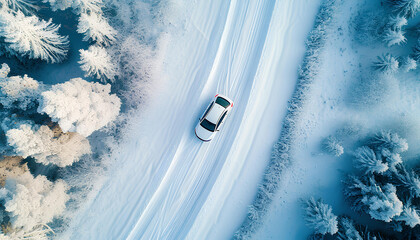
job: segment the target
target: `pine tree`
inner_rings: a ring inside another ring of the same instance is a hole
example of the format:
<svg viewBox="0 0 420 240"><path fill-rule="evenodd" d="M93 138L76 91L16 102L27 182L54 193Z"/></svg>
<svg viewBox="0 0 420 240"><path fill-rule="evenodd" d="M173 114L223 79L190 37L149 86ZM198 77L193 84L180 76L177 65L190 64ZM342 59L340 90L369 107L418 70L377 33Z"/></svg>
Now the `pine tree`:
<svg viewBox="0 0 420 240"><path fill-rule="evenodd" d="M402 28L403 27L407 25L408 23L407 19L404 17L400 16L396 15L398 16L392 16L390 17L387 25L388 25L388 27L394 30L401 30Z"/></svg>
<svg viewBox="0 0 420 240"><path fill-rule="evenodd" d="M3 107L8 109L13 108L18 108L25 111L32 107L36 107L36 100L39 96L42 88L42 85L37 81L25 75L23 77L17 76L8 77L10 69L7 64L2 64L2 68L0 70L0 102Z"/></svg>
<svg viewBox="0 0 420 240"><path fill-rule="evenodd" d="M83 40L88 41L90 40L104 46L108 46L116 40L117 33L115 29L111 27L105 18L101 14L93 13L81 13L77 30L78 33L84 34Z"/></svg>
<svg viewBox="0 0 420 240"><path fill-rule="evenodd" d="M69 42L67 37L60 36L58 32L60 25L53 25L51 19L47 22L43 20L39 20L36 16L31 16L27 17L20 11L13 13L8 11L2 10L0 17L0 37L3 38L6 45L6 50L11 54L20 54L25 55L32 59L37 59L37 58L54 63L61 62L66 56Z"/></svg>
<svg viewBox="0 0 420 240"><path fill-rule="evenodd" d="M6 6L11 9L15 11L21 11L25 13L31 13L35 10L38 10L38 8L35 4L35 1L33 0L0 0L0 6Z"/></svg>
<svg viewBox="0 0 420 240"><path fill-rule="evenodd" d="M396 174L396 178L398 181L398 185L402 187L403 190L409 194L409 198L419 198L420 196L420 179L418 175L413 171L407 171L405 167L401 165L398 169L398 171Z"/></svg>
<svg viewBox="0 0 420 240"><path fill-rule="evenodd" d="M395 217L395 220L399 221L403 221L406 225L411 227L412 228L420 224L420 217L417 210L412 206L409 204L405 206L404 205L403 211L400 215Z"/></svg>
<svg viewBox="0 0 420 240"><path fill-rule="evenodd" d="M324 203L320 200L316 200L312 197L306 201L305 206L306 213L305 218L307 222L308 226L310 226L316 233L325 234L329 233L330 234L334 234L338 231L338 227L337 216L332 213L332 208L328 205Z"/></svg>
<svg viewBox="0 0 420 240"><path fill-rule="evenodd" d="M383 160L387 163L389 167L392 171L396 171L396 167L397 165L402 163L402 159L399 153L392 153L389 149L385 148L382 148L381 150L381 154L383 158Z"/></svg>
<svg viewBox="0 0 420 240"><path fill-rule="evenodd" d="M85 77L91 76L106 82L106 80L113 82L115 77L117 74L117 70L115 65L112 61L111 56L107 53L106 49L100 46L91 46L86 50L79 50L81 60L77 63L81 64L81 68L85 73Z"/></svg>
<svg viewBox="0 0 420 240"><path fill-rule="evenodd" d="M366 174L379 173L383 173L389 169L387 168L389 168L387 163L383 163L381 157L377 157L374 151L368 147L367 146L363 146L363 147L357 149L355 155L355 163L356 167L362 170Z"/></svg>
<svg viewBox="0 0 420 240"><path fill-rule="evenodd" d="M416 15L420 8L420 0L389 0L389 1L394 12L395 12L400 15L410 18L414 17Z"/></svg>
<svg viewBox="0 0 420 240"><path fill-rule="evenodd" d="M344 149L340 141L338 141L335 137L329 136L330 137L326 138L323 144L324 145L324 149L329 153L332 154L337 157L341 156L344 152Z"/></svg>
<svg viewBox="0 0 420 240"><path fill-rule="evenodd" d="M108 84L104 85L99 83L94 83L88 82L80 78L75 78L63 83L52 86L51 90L47 91L41 93L40 104L37 111L40 113L45 113L49 115L54 122L58 122L63 132L76 132L86 137L95 131L105 126L116 119L120 111L121 101L115 94L111 94L111 86Z"/></svg>
<svg viewBox="0 0 420 240"><path fill-rule="evenodd" d="M352 204L354 210L367 213L374 219L390 222L395 216L399 216L403 210L403 205L396 195L396 188L390 184L386 184L383 186L379 186L376 182L373 177L366 178L359 178L352 176L345 181L345 186L344 193L346 197Z"/></svg>
<svg viewBox="0 0 420 240"><path fill-rule="evenodd" d="M339 222L339 229L337 238L340 240L363 240L363 239L360 234L355 227L352 220L346 217L342 217Z"/></svg>
<svg viewBox="0 0 420 240"><path fill-rule="evenodd" d="M373 63L374 70L375 69L385 73L393 73L397 71L399 66L399 63L396 58L389 54L385 54L381 56L379 56L377 57L377 61Z"/></svg>
<svg viewBox="0 0 420 240"><path fill-rule="evenodd" d="M406 43L407 39L405 38L404 34L401 30L387 29L384 33L383 41L386 42L388 47L390 47L394 45L400 45L404 43Z"/></svg>
<svg viewBox="0 0 420 240"><path fill-rule="evenodd" d="M374 136L374 137L371 141L372 144L379 149L387 148L390 152L395 153L400 153L404 152L408 149L408 145L406 139L402 138L396 133L394 133L390 131L386 131L382 130Z"/></svg>

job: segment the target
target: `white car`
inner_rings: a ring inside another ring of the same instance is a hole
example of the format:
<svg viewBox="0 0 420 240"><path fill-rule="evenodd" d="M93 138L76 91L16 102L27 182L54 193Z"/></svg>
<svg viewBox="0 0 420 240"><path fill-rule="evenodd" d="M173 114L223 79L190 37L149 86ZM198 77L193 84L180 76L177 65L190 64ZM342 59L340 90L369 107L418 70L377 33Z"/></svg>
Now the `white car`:
<svg viewBox="0 0 420 240"><path fill-rule="evenodd" d="M217 94L210 104L207 109L203 115L200 119L195 129L195 133L198 138L203 141L208 141L212 140L215 134L220 128L233 106L233 101L227 97L221 94Z"/></svg>

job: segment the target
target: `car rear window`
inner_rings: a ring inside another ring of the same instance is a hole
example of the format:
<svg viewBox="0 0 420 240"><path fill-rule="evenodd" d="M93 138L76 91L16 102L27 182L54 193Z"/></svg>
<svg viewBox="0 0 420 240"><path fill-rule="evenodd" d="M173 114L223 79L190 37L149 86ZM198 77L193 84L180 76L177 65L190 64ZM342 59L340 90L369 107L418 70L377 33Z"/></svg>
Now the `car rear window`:
<svg viewBox="0 0 420 240"><path fill-rule="evenodd" d="M215 131L216 125L212 123L205 119L201 122L201 126L210 131L213 132Z"/></svg>
<svg viewBox="0 0 420 240"><path fill-rule="evenodd" d="M216 103L217 103L225 108L227 108L230 104L227 100L221 97L219 97L216 99Z"/></svg>

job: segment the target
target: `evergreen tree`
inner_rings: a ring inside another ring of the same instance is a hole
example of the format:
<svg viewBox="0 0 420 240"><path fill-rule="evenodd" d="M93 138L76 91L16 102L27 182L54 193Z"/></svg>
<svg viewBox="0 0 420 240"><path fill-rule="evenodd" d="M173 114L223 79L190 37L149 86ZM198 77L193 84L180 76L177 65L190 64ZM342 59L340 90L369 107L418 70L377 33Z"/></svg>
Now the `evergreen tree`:
<svg viewBox="0 0 420 240"><path fill-rule="evenodd" d="M25 13L30 13L39 8L35 5L35 1L33 0L0 0L0 8L1 6L5 7L5 6L15 11L21 11Z"/></svg>
<svg viewBox="0 0 420 240"><path fill-rule="evenodd" d="M32 59L37 59L37 58L54 63L61 62L66 57L69 42L67 37L60 36L58 32L60 25L53 25L51 18L48 22L39 19L35 16L26 17L21 11L14 13L4 10L0 10L0 38L3 38L6 45L6 49L10 54L15 55L20 54L25 55Z"/></svg>
<svg viewBox="0 0 420 240"><path fill-rule="evenodd" d="M340 141L338 141L335 137L329 136L330 137L326 138L323 144L324 145L324 149L329 153L334 155L337 157L341 156L344 153L344 149Z"/></svg>
<svg viewBox="0 0 420 240"><path fill-rule="evenodd" d="M405 16L409 18L413 17L416 15L420 8L420 0L389 0L389 1L394 12L395 12L400 15Z"/></svg>
<svg viewBox="0 0 420 240"><path fill-rule="evenodd" d="M397 71L399 66L399 63L396 58L389 54L385 54L381 56L379 56L377 57L377 61L373 63L374 70L375 69L385 73L392 73Z"/></svg>
<svg viewBox="0 0 420 240"><path fill-rule="evenodd" d="M346 217L342 217L339 222L339 229L337 238L340 240L363 240L363 239L360 234L355 227L352 220Z"/></svg>
<svg viewBox="0 0 420 240"><path fill-rule="evenodd" d="M115 65L112 61L111 57L106 50L106 49L100 46L91 46L86 50L80 50L80 58L81 60L77 63L81 64L81 68L85 73L85 77L91 76L104 81L108 80L112 82L117 74L117 70Z"/></svg>
<svg viewBox="0 0 420 240"><path fill-rule="evenodd" d="M386 131L382 130L374 136L374 137L371 141L372 144L379 149L387 148L390 152L395 153L400 153L404 152L408 149L408 145L406 139L402 138L396 133L394 133L390 131Z"/></svg>
<svg viewBox="0 0 420 240"><path fill-rule="evenodd" d="M396 188L390 184L386 184L382 187L377 184L373 177L358 178L354 176L350 176L345 183L344 193L347 199L351 202L353 207L356 211L368 213L373 219L381 220L389 223L395 216L399 216L403 210L403 205L396 195Z"/></svg>
<svg viewBox="0 0 420 240"><path fill-rule="evenodd" d="M91 13L90 14L86 13L82 13L80 16L78 25L77 32L84 34L83 40L86 41L90 40L104 46L108 46L116 40L117 33L115 29L111 27L105 18L101 14Z"/></svg>
<svg viewBox="0 0 420 240"><path fill-rule="evenodd" d="M403 211L400 215L395 217L395 220L399 221L403 221L406 225L411 227L412 228L420 224L420 217L417 210L409 204L408 206L404 206Z"/></svg>
<svg viewBox="0 0 420 240"><path fill-rule="evenodd" d="M306 201L305 206L306 213L305 218L307 222L308 226L310 226L316 233L325 234L329 233L330 234L334 234L338 231L338 227L337 216L332 213L332 208L328 205L324 203L320 200L316 200L312 197Z"/></svg>
<svg viewBox="0 0 420 240"><path fill-rule="evenodd" d="M399 15L395 16L392 16L390 17L387 25L388 25L388 27L394 30L401 30L402 28L402 27L406 26L408 22L406 18L401 16L397 16Z"/></svg>
<svg viewBox="0 0 420 240"><path fill-rule="evenodd" d="M409 195L408 198L419 198L420 196L420 179L418 175L413 171L407 171L405 167L404 166L400 166L397 173L396 174L396 178L398 181L398 185L405 191L403 192L408 192Z"/></svg>
<svg viewBox="0 0 420 240"><path fill-rule="evenodd" d="M362 170L366 174L379 173L383 173L389 169L387 168L389 168L387 163L383 163L381 159L381 156L377 157L374 151L368 147L367 146L363 146L363 147L357 149L355 155L355 163L356 167Z"/></svg>
<svg viewBox="0 0 420 240"><path fill-rule="evenodd" d="M388 47L390 47L394 45L400 45L404 43L406 43L407 39L405 38L404 34L401 30L387 29L384 33L383 41L386 42Z"/></svg>

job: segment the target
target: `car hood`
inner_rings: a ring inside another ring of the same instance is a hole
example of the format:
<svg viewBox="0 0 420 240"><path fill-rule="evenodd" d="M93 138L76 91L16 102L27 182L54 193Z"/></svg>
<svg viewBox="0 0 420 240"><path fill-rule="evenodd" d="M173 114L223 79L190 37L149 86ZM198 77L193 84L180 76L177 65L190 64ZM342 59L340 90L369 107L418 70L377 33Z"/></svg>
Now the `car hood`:
<svg viewBox="0 0 420 240"><path fill-rule="evenodd" d="M211 140L213 138L214 132L209 131L201 126L200 123L198 123L195 129L195 132L198 138L205 141Z"/></svg>

